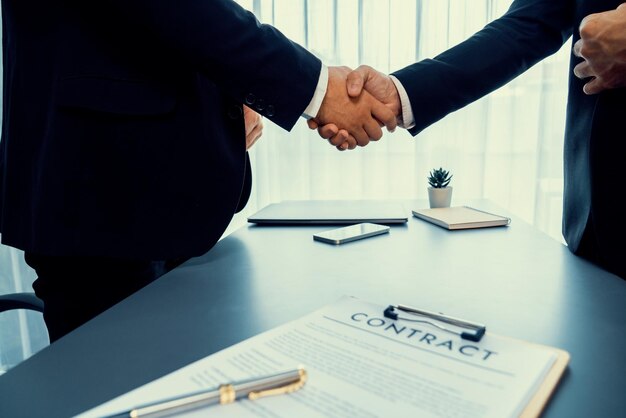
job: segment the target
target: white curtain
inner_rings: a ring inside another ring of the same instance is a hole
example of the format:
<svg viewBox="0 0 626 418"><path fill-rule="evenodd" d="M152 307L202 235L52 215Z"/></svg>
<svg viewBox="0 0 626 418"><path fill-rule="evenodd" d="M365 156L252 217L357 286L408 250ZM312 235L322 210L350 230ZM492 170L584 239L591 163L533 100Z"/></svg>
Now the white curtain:
<svg viewBox="0 0 626 418"><path fill-rule="evenodd" d="M562 169L562 154L570 41L557 54L545 60L503 88L433 125L414 138L404 130L388 133L379 142L348 152L338 152L307 128L304 119L288 134L266 119L264 135L251 151L253 167L253 193L247 208L234 218L227 233L244 224L247 216L267 204L288 199L409 199L427 198L426 177L431 169L442 166L453 173L453 204L461 204L473 198L487 198L561 241ZM274 25L290 38L309 49L328 65L345 65L353 67L366 63L384 72L391 72L422 59L432 57L457 44L506 12L512 0L237 0L241 5L253 12L262 22Z"/></svg>

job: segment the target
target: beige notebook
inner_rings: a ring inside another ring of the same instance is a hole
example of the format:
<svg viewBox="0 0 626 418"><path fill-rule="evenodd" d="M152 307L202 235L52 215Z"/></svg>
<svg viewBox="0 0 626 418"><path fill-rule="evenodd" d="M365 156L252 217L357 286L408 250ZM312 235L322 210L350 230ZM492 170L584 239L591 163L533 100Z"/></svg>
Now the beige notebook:
<svg viewBox="0 0 626 418"><path fill-rule="evenodd" d="M413 216L450 230L491 227L498 226L505 226L511 223L510 218L490 213L466 206L456 206L458 207L437 208L412 210Z"/></svg>

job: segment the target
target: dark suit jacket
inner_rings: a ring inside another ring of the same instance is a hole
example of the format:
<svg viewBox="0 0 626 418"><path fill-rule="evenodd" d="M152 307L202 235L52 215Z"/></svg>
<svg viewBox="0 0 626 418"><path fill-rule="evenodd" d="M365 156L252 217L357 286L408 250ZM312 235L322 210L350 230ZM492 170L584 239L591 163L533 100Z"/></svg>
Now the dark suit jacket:
<svg viewBox="0 0 626 418"><path fill-rule="evenodd" d="M446 115L472 102L506 83L545 57L557 51L572 34L574 43L579 39L578 27L583 17L589 14L615 9L624 0L515 0L506 15L487 26L468 40L432 59L424 60L399 71L394 74L408 91L417 125L411 131L414 135ZM621 207L615 203L614 197L624 186L623 166L626 162L626 136L624 126L626 111L626 90L619 89L592 96L585 95L582 90L584 82L576 78L570 70L564 159L564 196L563 233L570 249L577 253L584 233L601 258L604 266L626 278L626 263L622 260L626 252L626 218ZM571 70L581 60L572 55Z"/></svg>
<svg viewBox="0 0 626 418"><path fill-rule="evenodd" d="M242 106L243 102L285 129L292 128L310 101L318 81L321 64L318 59L229 0L121 0L97 1L2 0L4 83L2 140L0 144L0 229L4 243L32 252L50 255L88 255L160 259L203 254L219 239L235 211L245 205L250 189L250 169L246 153Z"/></svg>

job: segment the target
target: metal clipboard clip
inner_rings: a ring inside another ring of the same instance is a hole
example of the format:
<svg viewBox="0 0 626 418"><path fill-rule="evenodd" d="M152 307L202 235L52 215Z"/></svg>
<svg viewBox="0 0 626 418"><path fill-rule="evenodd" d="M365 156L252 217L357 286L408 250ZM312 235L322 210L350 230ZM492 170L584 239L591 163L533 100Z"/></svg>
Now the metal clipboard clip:
<svg viewBox="0 0 626 418"><path fill-rule="evenodd" d="M428 324L444 331L458 335L463 339L479 342L485 333L486 329L485 325L479 324L456 318L447 315L414 308L403 305L389 305L384 311L384 317L396 320L401 320ZM405 316L400 316L397 311L401 311L414 316L425 318L459 327L464 329L462 332L425 319L416 319Z"/></svg>

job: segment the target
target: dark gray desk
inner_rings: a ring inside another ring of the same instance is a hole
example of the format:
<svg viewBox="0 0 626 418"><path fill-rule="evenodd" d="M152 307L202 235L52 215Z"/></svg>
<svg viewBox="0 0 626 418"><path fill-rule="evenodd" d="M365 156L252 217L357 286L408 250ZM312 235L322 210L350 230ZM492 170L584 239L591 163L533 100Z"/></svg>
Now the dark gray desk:
<svg viewBox="0 0 626 418"><path fill-rule="evenodd" d="M450 232L412 217L406 226L393 226L390 234L338 246L313 241L312 234L329 227L245 227L223 240L205 256L193 259L0 377L0 417L64 417L73 415L236 342L303 315L346 294L382 303L406 303L486 323L489 331L565 349L571 353L571 364L544 416L549 417L609 417L624 415L626 406L626 282L570 254L565 247L514 217L511 227ZM480 207L505 214L502 210L483 201Z"/></svg>

